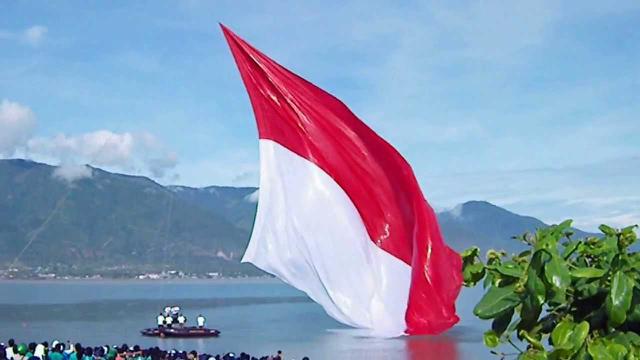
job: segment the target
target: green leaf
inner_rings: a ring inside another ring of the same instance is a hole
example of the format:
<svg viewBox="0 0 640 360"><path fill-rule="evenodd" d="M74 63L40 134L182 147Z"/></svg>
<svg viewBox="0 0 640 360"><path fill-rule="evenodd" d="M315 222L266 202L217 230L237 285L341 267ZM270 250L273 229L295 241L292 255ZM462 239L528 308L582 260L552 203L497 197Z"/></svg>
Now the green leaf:
<svg viewBox="0 0 640 360"><path fill-rule="evenodd" d="M535 296L540 304L544 303L546 296L546 290L545 285L541 277L542 271L545 265L551 258L550 254L544 250L537 250L534 254L527 270L527 279L526 286L527 290L531 295Z"/></svg>
<svg viewBox="0 0 640 360"><path fill-rule="evenodd" d="M587 337L589 333L590 328L590 324L586 321L582 321L575 327L572 335L571 336L571 340L574 344L579 345L583 344Z"/></svg>
<svg viewBox="0 0 640 360"><path fill-rule="evenodd" d="M537 297L532 294L527 294L524 299L522 305L522 309L520 314L521 320L518 325L518 329L527 330L531 330L533 326L535 326L542 311L542 304Z"/></svg>
<svg viewBox="0 0 640 360"><path fill-rule="evenodd" d="M499 344L499 337L493 330L489 330L484 333L483 337L483 341L485 345L489 348L494 348L498 346Z"/></svg>
<svg viewBox="0 0 640 360"><path fill-rule="evenodd" d="M593 360L624 360L627 353L627 351L623 345L617 344L611 342L603 339L598 339L588 344L588 353L592 356Z"/></svg>
<svg viewBox="0 0 640 360"><path fill-rule="evenodd" d="M578 248L581 243L581 241L575 241L575 240L569 242L565 244L565 250L564 250L562 255L565 260L569 259L569 258Z"/></svg>
<svg viewBox="0 0 640 360"><path fill-rule="evenodd" d="M528 332L522 329L519 333L520 337L524 339L530 344L533 349L538 350L544 350L544 348L541 343L540 340Z"/></svg>
<svg viewBox="0 0 640 360"><path fill-rule="evenodd" d="M585 321L578 324L576 324L568 320L562 320L551 333L551 337L555 351L557 350L555 355L559 358L567 358L579 351L587 337L589 332L589 323Z"/></svg>
<svg viewBox="0 0 640 360"><path fill-rule="evenodd" d="M519 266L515 263L511 261L498 265L494 269L503 275L519 278L523 276L524 270Z"/></svg>
<svg viewBox="0 0 640 360"><path fill-rule="evenodd" d="M616 230L609 226L604 224L603 224L599 226L599 230L604 234L610 236L616 236Z"/></svg>
<svg viewBox="0 0 640 360"><path fill-rule="evenodd" d="M487 273L485 278L483 282L483 288L485 289L491 285L493 281L493 276L490 272L488 273Z"/></svg>
<svg viewBox="0 0 640 360"><path fill-rule="evenodd" d="M620 360L624 360L626 355L628 351L623 345L617 344L607 344L606 347L609 354L613 356L614 359Z"/></svg>
<svg viewBox="0 0 640 360"><path fill-rule="evenodd" d="M576 325L573 321L563 320L555 327L551 334L551 338L553 343L554 348L561 349L571 349L575 345L570 343L570 339Z"/></svg>
<svg viewBox="0 0 640 360"><path fill-rule="evenodd" d="M492 330L499 336L503 334L507 329L512 319L514 313L514 309L510 309L505 312L500 314L496 317L494 319L492 323Z"/></svg>
<svg viewBox="0 0 640 360"><path fill-rule="evenodd" d="M466 286L473 286L484 277L485 273L485 268L483 264L479 262L471 264L465 264L463 268L463 279Z"/></svg>
<svg viewBox="0 0 640 360"><path fill-rule="evenodd" d="M461 256L464 262L465 261L474 260L475 258L479 256L480 250L476 245L465 250L461 253Z"/></svg>
<svg viewBox="0 0 640 360"><path fill-rule="evenodd" d="M564 293L571 284L571 275L567 267L565 262L558 255L553 255L550 260L545 266L545 276L548 282L554 287Z"/></svg>
<svg viewBox="0 0 640 360"><path fill-rule="evenodd" d="M552 227L554 235L559 236L569 233L569 234L573 234L573 232L570 227L573 221L574 220L568 219L559 224Z"/></svg>
<svg viewBox="0 0 640 360"><path fill-rule="evenodd" d="M517 359L520 360L544 360L548 359L546 351L541 351L533 349L530 349L520 354L519 355Z"/></svg>
<svg viewBox="0 0 640 360"><path fill-rule="evenodd" d="M631 280L621 271L617 271L612 278L610 291L606 303L606 307L610 326L617 327L621 325L626 321L627 313L630 309L632 297L633 287Z"/></svg>
<svg viewBox="0 0 640 360"><path fill-rule="evenodd" d="M640 346L640 335L634 332L626 332L625 334L629 341L629 342L635 346Z"/></svg>
<svg viewBox="0 0 640 360"><path fill-rule="evenodd" d="M603 276L606 274L606 270L595 268L585 268L581 267L579 268L575 268L570 271L570 275L576 278L598 278Z"/></svg>
<svg viewBox="0 0 640 360"><path fill-rule="evenodd" d="M478 304L474 308L473 313L478 317L482 319L491 319L502 313L512 309L520 303L520 298L515 292L515 284L503 287L498 287L492 286L482 298Z"/></svg>

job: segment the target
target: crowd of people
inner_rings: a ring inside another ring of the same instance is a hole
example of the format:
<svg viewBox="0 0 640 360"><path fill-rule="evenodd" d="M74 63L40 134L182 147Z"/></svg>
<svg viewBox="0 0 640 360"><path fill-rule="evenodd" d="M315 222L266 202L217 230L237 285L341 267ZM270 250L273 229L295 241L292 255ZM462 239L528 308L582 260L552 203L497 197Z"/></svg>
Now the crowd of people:
<svg viewBox="0 0 640 360"><path fill-rule="evenodd" d="M13 338L6 343L0 343L0 360L284 360L283 352L279 351L274 355L258 357L242 352L238 354L231 352L223 354L208 354L195 351L162 350L158 347L144 348L137 345L131 347L126 344L118 346L111 346L107 345L94 347L90 346L84 346L80 343L72 344L70 342L64 343L58 341L38 343L18 343ZM307 356L300 360L310 360Z"/></svg>

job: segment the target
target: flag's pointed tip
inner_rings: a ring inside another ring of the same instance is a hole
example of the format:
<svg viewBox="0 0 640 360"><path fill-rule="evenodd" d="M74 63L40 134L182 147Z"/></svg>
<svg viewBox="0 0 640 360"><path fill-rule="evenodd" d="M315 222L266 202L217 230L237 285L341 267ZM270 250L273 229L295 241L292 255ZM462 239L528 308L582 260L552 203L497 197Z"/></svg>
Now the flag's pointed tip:
<svg viewBox="0 0 640 360"><path fill-rule="evenodd" d="M231 47L232 42L233 43L238 44L240 43L238 35L237 35L229 28L224 24L220 22L219 23L219 27L220 25L222 31L225 38ZM234 52L233 47L232 48L232 52Z"/></svg>
<svg viewBox="0 0 640 360"><path fill-rule="evenodd" d="M218 23L222 31L224 36L227 37L228 37L233 34L229 28L221 22Z"/></svg>

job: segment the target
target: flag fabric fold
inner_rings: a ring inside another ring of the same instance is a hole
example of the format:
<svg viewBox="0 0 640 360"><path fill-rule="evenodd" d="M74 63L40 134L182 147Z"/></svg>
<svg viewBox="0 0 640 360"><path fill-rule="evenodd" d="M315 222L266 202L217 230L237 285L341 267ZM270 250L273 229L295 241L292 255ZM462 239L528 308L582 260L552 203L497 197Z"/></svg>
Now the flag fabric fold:
<svg viewBox="0 0 640 360"><path fill-rule="evenodd" d="M221 25L249 96L258 126L260 154L260 189L255 224L243 261L250 262L306 293L331 316L344 324L368 330L372 335L391 336L406 334L436 334L447 330L458 321L454 306L462 283L460 256L444 243L434 212L425 199L410 165L395 149L360 120L338 99L281 66Z"/></svg>

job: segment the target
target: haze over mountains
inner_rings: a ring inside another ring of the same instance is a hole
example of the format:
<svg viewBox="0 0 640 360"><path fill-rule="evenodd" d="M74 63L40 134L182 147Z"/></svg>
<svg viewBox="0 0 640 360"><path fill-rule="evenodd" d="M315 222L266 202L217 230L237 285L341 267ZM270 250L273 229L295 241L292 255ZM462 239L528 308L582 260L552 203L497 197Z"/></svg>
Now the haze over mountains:
<svg viewBox="0 0 640 360"><path fill-rule="evenodd" d="M125 276L165 270L179 270L200 274L212 272L233 276L262 274L254 266L239 262L248 242L257 204L257 188L214 186L199 188L180 186L163 186L145 177L111 173L97 168L83 167L67 169L25 160L0 160L0 269L43 267L49 272L75 275L98 274L109 276ZM438 214L443 233L449 244L458 251L475 244L485 249L493 247L516 251L520 245L510 237L545 225L541 220L516 214L484 201L470 201Z"/></svg>

